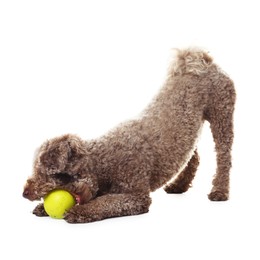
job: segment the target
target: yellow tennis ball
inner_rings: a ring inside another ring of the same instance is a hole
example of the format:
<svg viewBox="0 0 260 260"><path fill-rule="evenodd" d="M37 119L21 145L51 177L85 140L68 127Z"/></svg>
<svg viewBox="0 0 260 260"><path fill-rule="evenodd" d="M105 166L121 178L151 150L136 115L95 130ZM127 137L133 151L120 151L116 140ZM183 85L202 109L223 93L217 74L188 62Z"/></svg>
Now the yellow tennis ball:
<svg viewBox="0 0 260 260"><path fill-rule="evenodd" d="M68 191L64 190L53 190L44 197L44 208L46 212L50 217L58 219L62 219L63 218L66 211L67 211L76 204L76 200L75 199Z"/></svg>

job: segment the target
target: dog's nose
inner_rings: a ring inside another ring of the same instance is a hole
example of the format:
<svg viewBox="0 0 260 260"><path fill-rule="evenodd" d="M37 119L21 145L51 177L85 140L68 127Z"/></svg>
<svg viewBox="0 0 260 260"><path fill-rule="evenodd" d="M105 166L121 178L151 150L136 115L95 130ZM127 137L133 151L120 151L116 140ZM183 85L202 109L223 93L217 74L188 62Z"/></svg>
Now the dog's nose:
<svg viewBox="0 0 260 260"><path fill-rule="evenodd" d="M25 189L23 192L23 196L24 198L28 198L28 197L30 193L29 189Z"/></svg>

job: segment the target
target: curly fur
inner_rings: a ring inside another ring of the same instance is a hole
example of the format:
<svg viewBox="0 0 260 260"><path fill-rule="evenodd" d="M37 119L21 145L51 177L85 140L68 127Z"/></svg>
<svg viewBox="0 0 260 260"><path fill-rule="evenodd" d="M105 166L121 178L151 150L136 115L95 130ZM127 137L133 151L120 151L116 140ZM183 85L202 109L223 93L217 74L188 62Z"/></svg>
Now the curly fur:
<svg viewBox="0 0 260 260"><path fill-rule="evenodd" d="M203 52L196 48L191 48L193 49L186 49L182 50L176 49L176 57L174 57L173 61L170 67L169 68L169 74L172 75L178 75L189 74L200 75L206 73L207 73L208 69L212 64L213 60L206 52Z"/></svg>
<svg viewBox="0 0 260 260"><path fill-rule="evenodd" d="M216 201L227 200L229 196L229 174L231 166L231 151L233 139L233 114L236 96L232 80L213 63L213 59L206 53L197 49L177 50L177 55L170 66L165 84L152 102L142 114L140 118L123 123L100 138L93 140L85 141L77 136L69 134L46 141L37 152L34 162L33 175L28 179L24 189L23 196L31 200L39 200L51 190L59 188L66 189L80 198L80 202L65 214L65 220L71 223L78 223L89 222L111 217L140 214L148 211L151 201L149 194L167 183L165 190L169 193L180 193L188 190L195 175L199 162L199 157L195 147L205 120L209 121L215 143L217 155L217 169L214 177L212 190L208 196L210 200ZM33 213L39 216L46 216L43 205L39 204L35 209Z"/></svg>

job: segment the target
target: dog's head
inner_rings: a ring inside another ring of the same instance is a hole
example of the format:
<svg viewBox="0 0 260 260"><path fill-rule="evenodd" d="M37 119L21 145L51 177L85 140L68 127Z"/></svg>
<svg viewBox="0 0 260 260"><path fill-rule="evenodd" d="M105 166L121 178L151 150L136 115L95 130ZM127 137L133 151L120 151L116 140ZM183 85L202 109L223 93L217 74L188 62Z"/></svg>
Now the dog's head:
<svg viewBox="0 0 260 260"><path fill-rule="evenodd" d="M55 189L65 189L75 195L79 203L83 204L90 200L93 196L93 192L95 184L95 180L91 172L91 167L88 154L86 147L86 143L78 137L73 135L66 135L46 141L38 150L35 156L33 174L27 181L24 188L23 196L31 201L35 200L39 200L45 196L49 192Z"/></svg>

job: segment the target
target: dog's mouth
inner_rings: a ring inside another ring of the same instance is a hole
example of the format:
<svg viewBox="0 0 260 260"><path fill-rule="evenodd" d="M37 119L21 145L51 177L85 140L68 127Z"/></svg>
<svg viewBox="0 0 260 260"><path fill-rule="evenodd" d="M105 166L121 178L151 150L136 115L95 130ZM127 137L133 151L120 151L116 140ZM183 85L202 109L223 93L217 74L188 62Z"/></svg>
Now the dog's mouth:
<svg viewBox="0 0 260 260"><path fill-rule="evenodd" d="M32 180L28 180L24 188L23 195L23 197L30 200L31 201L40 200L44 198L49 192L55 189L63 189L67 191L73 195L77 204L84 204L86 203L93 198L93 195L91 190L88 185L84 182L83 181L79 182L74 182L66 184L65 181L59 185L55 185L47 183L41 183L40 185L36 183L36 182ZM62 178L64 179L64 176L62 174Z"/></svg>
<svg viewBox="0 0 260 260"><path fill-rule="evenodd" d="M80 184L80 188L75 190L76 191L69 191L74 197L78 205L79 204L85 204L90 200L92 199L92 193L88 186L86 184L82 184L81 186Z"/></svg>
<svg viewBox="0 0 260 260"><path fill-rule="evenodd" d="M45 192L41 194L38 193L37 190L31 189L30 187L26 187L23 192L23 197L31 201L39 201L43 199L47 194L53 190L52 188L49 192ZM76 204L83 204L84 199L82 195L82 194L70 191L71 190L65 189L66 190L73 196L76 202ZM60 189L62 189L61 187Z"/></svg>
<svg viewBox="0 0 260 260"><path fill-rule="evenodd" d="M82 196L79 194L74 193L70 191L67 191L74 197L76 204L84 204L84 200ZM48 193L40 197L34 196L36 197L32 196L25 196L24 194L24 198L25 197L31 201L39 201L43 199L44 199L44 198Z"/></svg>
<svg viewBox="0 0 260 260"><path fill-rule="evenodd" d="M72 192L70 192L74 198L76 202L76 204L82 204L81 201L82 203L82 199L80 195Z"/></svg>
<svg viewBox="0 0 260 260"><path fill-rule="evenodd" d="M76 204L84 204L84 200L81 194L75 193L76 192L72 192L66 189L63 190L65 190L71 194L75 200ZM49 192L47 193L43 196L40 198L36 200L39 200L44 199L45 196L49 194ZM58 189L53 189L56 190Z"/></svg>

